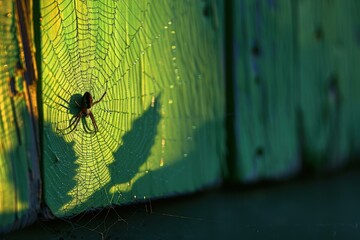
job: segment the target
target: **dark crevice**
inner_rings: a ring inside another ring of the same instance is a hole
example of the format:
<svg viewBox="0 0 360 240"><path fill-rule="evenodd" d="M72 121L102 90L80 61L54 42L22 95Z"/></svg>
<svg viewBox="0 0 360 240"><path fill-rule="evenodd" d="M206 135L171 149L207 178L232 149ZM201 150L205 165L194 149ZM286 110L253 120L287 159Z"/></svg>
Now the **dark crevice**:
<svg viewBox="0 0 360 240"><path fill-rule="evenodd" d="M237 170L236 163L238 157L236 149L236 130L235 126L236 122L235 111L235 93L236 89L234 86L234 76L235 78L234 69L234 51L233 47L234 43L233 41L234 37L233 26L234 21L233 12L234 5L233 1L224 1L224 35L225 66L224 65L225 72L224 74L226 87L225 92L226 90L226 119L225 123L226 139L226 146L227 150L226 154L227 172L230 181L236 178L237 174Z"/></svg>
<svg viewBox="0 0 360 240"><path fill-rule="evenodd" d="M256 40L253 45L252 47L252 51L251 49L253 55L255 56L253 57L260 57L261 55L261 49L258 41Z"/></svg>
<svg viewBox="0 0 360 240"><path fill-rule="evenodd" d="M41 60L42 56L41 45L41 32L40 28L41 24L40 21L41 17L40 10L40 4L37 0L33 4L33 9L34 35L34 42L36 51L35 53L36 69L37 67L38 76L36 88L37 103L38 111L38 123L39 131L38 129L39 139L38 137L39 143L39 159L40 179L38 183L39 189L39 193L38 200L40 207L40 212L38 212L38 218L52 219L53 216L48 208L45 203L44 199L44 190L43 192L44 184L43 179L45 179L43 166L43 162L42 155L44 146L43 143L43 131L44 127L43 116L43 109L42 102L43 104L42 91L42 69Z"/></svg>
<svg viewBox="0 0 360 240"><path fill-rule="evenodd" d="M256 148L256 156L258 157L262 157L264 155L264 151L263 147L259 146Z"/></svg>
<svg viewBox="0 0 360 240"><path fill-rule="evenodd" d="M322 27L318 26L314 31L314 35L315 39L319 41L323 39L324 37L324 35Z"/></svg>
<svg viewBox="0 0 360 240"><path fill-rule="evenodd" d="M209 17L211 14L211 8L210 3L205 3L205 6L203 8L203 13L204 17Z"/></svg>

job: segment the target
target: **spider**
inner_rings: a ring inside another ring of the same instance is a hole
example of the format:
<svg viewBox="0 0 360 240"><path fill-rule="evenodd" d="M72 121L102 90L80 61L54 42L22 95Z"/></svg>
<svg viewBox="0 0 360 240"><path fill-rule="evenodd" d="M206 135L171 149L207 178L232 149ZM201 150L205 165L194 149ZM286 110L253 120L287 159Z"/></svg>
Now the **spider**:
<svg viewBox="0 0 360 240"><path fill-rule="evenodd" d="M87 125L85 121L84 126L84 128L85 132L90 133L94 133L98 132L98 127L96 123L95 117L91 111L91 107L98 103L102 100L106 93L106 90L99 100L93 102L93 98L91 94L89 92L85 92L81 99L81 104L79 104L76 100L75 102L78 107L80 111L70 119L70 124L68 127L61 129L57 128L58 131L63 132L68 129L70 129L71 130L63 135L65 135L69 134L75 130L82 117L86 117L90 116L94 129L95 130L91 130Z"/></svg>

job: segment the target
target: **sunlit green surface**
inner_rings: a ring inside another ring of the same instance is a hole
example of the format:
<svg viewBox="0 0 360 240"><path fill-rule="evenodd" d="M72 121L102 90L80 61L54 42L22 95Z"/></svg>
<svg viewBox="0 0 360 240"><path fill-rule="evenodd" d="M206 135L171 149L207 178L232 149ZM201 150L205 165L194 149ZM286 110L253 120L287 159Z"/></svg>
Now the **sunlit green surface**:
<svg viewBox="0 0 360 240"><path fill-rule="evenodd" d="M16 30L13 3L12 1L0 1L0 137L1 141L0 150L0 231L7 231L13 228L19 227L27 222L29 223L36 215L31 214L34 209L30 209L33 205L30 190L31 175L30 166L30 157L28 144L29 139L29 118L24 97L23 80L20 68L16 66L19 61L19 52L16 34Z"/></svg>
<svg viewBox="0 0 360 240"><path fill-rule="evenodd" d="M220 67L220 56L219 51L221 31L218 27L220 19L216 8L211 8L210 15L204 16L205 3L201 1L115 1L41 1L42 65L42 82L44 125L43 143L44 147L44 182L45 202L56 216L70 215L95 207L107 206L113 203L119 204L191 191L213 183L220 179L220 167L224 146L223 115L224 95ZM87 134L84 128L94 129L90 117L79 121L75 131L60 131L69 125L69 121L79 110L75 102L81 102L81 97L88 90L96 101L106 92L104 98L91 109L99 129L96 134Z"/></svg>

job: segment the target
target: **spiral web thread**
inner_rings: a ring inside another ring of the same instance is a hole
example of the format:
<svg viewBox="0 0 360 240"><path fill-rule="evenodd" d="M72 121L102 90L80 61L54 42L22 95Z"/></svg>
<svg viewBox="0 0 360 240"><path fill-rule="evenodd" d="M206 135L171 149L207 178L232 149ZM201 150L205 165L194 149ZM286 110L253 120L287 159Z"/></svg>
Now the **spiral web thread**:
<svg viewBox="0 0 360 240"><path fill-rule="evenodd" d="M221 102L207 112L202 108L207 105L213 106L218 98L210 91L202 91L201 86L208 78L207 74L216 79L212 71L202 73L196 64L189 64L185 58L179 60L177 53L178 41L182 41L182 36L177 36L173 20L174 14L183 3L168 2L128 1L56 1L52 2L43 0L41 4L42 58L42 84L44 127L45 200L55 215L65 216L84 211L92 207L108 206L114 203L128 202L140 197L133 194L132 184L150 172L162 167L178 157L187 158L193 147L192 133L202 121L213 117ZM95 102L106 92L104 98L91 109L96 121L99 131L95 134L86 133L86 126L93 130L93 123L89 117L80 120L75 130L68 134L57 130L69 127L69 121L79 110L73 110L74 102L81 102L81 96L87 91L91 93ZM171 171L171 176L183 176L189 182L195 177L201 180L201 176L188 172L184 175L187 165ZM186 38L182 50L185 56L197 55L202 49L194 51ZM163 190L159 191L157 196L174 188L165 177L154 179L161 182ZM187 20L191 15L187 11L195 8L188 3L188 9L179 12L177 18ZM211 58L212 52L203 55L198 64L203 67ZM150 188L142 189L138 188L138 192L144 192L144 199L153 193ZM191 29L185 34L205 36L203 32L195 32ZM181 100L192 97L188 104L181 104ZM118 158L127 158L117 166ZM131 176L122 182L121 176ZM205 136L209 142L214 143L209 136ZM190 83L194 88L186 89ZM214 86L216 92L220 87ZM132 132L135 125L138 129ZM138 159L146 159L143 163ZM116 172L109 167L114 166ZM204 48L209 48L203 42Z"/></svg>

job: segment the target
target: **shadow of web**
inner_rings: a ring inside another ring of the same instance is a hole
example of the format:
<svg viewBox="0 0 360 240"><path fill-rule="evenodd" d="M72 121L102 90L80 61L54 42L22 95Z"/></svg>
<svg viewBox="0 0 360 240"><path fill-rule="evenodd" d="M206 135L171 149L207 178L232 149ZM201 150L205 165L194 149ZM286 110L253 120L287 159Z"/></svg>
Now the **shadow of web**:
<svg viewBox="0 0 360 240"><path fill-rule="evenodd" d="M184 203L193 206L191 197L177 206L173 200L167 201L151 201L151 210L147 208L147 202L125 206L107 206L107 208L81 214L71 219L61 232L62 235L70 236L74 237L79 236L86 235L88 239L97 239L101 236L106 239L168 239L163 236L173 236L180 239L185 231L190 237L194 234L193 229L188 227L190 223L198 222L197 217L198 212L192 208L181 209ZM200 166L194 169L194 161L205 158L211 163L220 156L216 154L208 154L210 149L208 144L197 144L187 157L180 157L171 164L150 172L142 177L131 186L139 192L143 191L142 188L149 188L149 183L155 185L160 189L168 180L173 185L182 186L181 182L190 175L194 177L193 188L182 189L178 188L172 195L188 193L216 183L219 179L220 175L211 182L204 183L199 180L196 184L196 179L201 176L201 172L205 172L208 166ZM217 120L206 122L197 129L194 133L194 141L198 143L205 139L209 140L211 135L209 129L216 129L219 125ZM112 179L113 181L106 186L106 191L108 191L113 183L122 183L127 181L134 176L130 174L125 176L118 172L119 170L117 166L125 161L129 160L130 156L120 161L116 162L110 166ZM169 205L172 212L179 212L180 217L167 215L162 213L169 210ZM203 232L207 232L208 224L202 225L200 220L198 226L204 228ZM136 124L135 128L143 126L146 122L141 121ZM116 154L127 154L127 149L119 150ZM154 114L153 109L146 116L144 120ZM131 164L135 167L141 165L142 161ZM133 134L127 135L127 140L133 140ZM82 228L74 229L74 223ZM58 229L58 225L53 222L54 228ZM155 197L166 197L161 194ZM181 218L184 214L188 219ZM165 194L169 197L169 191ZM140 199L142 202L147 200Z"/></svg>
<svg viewBox="0 0 360 240"><path fill-rule="evenodd" d="M85 235L87 239L163 239L165 235L181 238L185 232L190 236L194 235L193 228L189 228L189 222L194 224L191 218L197 219L199 213L192 208L183 208L181 204L177 206L173 202L153 201L151 215L146 208L146 204L134 204L122 207L110 205L95 211L89 206L94 205L94 200L88 199L82 207L87 207L85 212L69 218L64 218L47 222L38 222L38 233L30 229L14 234L12 239L24 238L30 232L39 239L82 239ZM196 144L185 159L182 155L171 164L150 172L139 179L132 185L138 192L152 184L158 187L165 186L164 182L168 181L177 186L177 191L172 194L182 194L209 186L219 181L219 173L212 180L205 183L201 180L202 172L206 172L209 166L205 165L194 166L194 162L203 159L213 163L221 154L221 146L213 152L215 146L208 144L214 141L214 129L219 129L219 120L214 119L200 125L194 132L193 138ZM150 154L150 150L154 143L158 125L160 121L159 107L150 107L141 117L134 122L132 130L123 137L124 143L115 154L117 158L109 167L112 179L106 186L94 194L101 198L115 184L127 182L131 179ZM139 138L139 132L144 134L144 130L148 134L143 140L147 142L146 147L140 149L145 152L141 158L132 158L139 148L138 144L132 142ZM193 187L185 189L180 189L181 181L193 175ZM71 164L68 178L75 175L76 165L73 161L64 164ZM204 231L210 233L209 238L212 232L208 232L208 224L199 224L203 221L196 221L198 227L203 227ZM170 214L179 213L180 217L165 215L161 213L169 211L169 206L173 206ZM194 205L193 198L184 202L190 206ZM73 188L77 182L73 181L71 186L67 186L68 190ZM123 169L124 164L131 169ZM182 219L182 214L190 219ZM64 143L71 149L71 145ZM165 194L169 197L169 191ZM207 207L205 213L209 212Z"/></svg>
<svg viewBox="0 0 360 240"><path fill-rule="evenodd" d="M139 168L147 161L151 153L151 150L155 143L155 138L157 135L157 129L161 118L159 110L160 110L160 95L155 98L154 106L149 108L143 113L141 117L134 122L131 131L124 135L123 140L123 145L114 154L115 161L109 165L111 180L111 186L106 190L108 194L112 186L120 184L125 184L130 182L140 170ZM120 192L113 197L126 201L130 200L132 197L131 191L126 194Z"/></svg>
<svg viewBox="0 0 360 240"><path fill-rule="evenodd" d="M132 196L131 189L128 193L117 192L113 194L110 193L112 186L120 184L127 184L139 173L139 169L148 159L151 153L150 152L155 142L155 138L157 135L157 129L161 118L159 110L160 110L160 95L155 100L154 106L149 107L139 118L134 121L131 130L122 137L123 143L115 153L114 151L114 162L109 165L108 167L110 174L110 181L104 187L93 193L91 197L86 201L80 204L75 208L80 209L92 210L90 206L94 206L95 201L102 199L107 199L107 202L102 201L105 205L96 207L107 207L112 204L119 204L123 201L129 202Z"/></svg>
<svg viewBox="0 0 360 240"><path fill-rule="evenodd" d="M12 193L14 197L13 201L17 208L11 209L2 209L0 220L1 221L0 228L0 240L1 238L1 234L9 232L15 230L20 229L35 221L38 211L37 203L32 199L30 194L26 192L22 189L24 182L17 182L16 175L18 171L23 169L15 167L6 172L5 170L3 178L8 179L7 184L8 186L12 186ZM6 154L7 155L5 159L10 160L14 163L14 167L20 160L25 160L23 153L19 148L15 148L8 151ZM22 204L27 204L26 208L20 209L16 206ZM30 178L23 172L21 172L23 178ZM5 200L9 200L6 197Z"/></svg>
<svg viewBox="0 0 360 240"><path fill-rule="evenodd" d="M44 181L44 192L45 204L51 209L55 210L55 213L59 211L63 203L71 201L72 197L66 194L78 184L74 179L77 173L76 170L79 166L76 162L76 155L74 149L75 143L69 143L64 140L63 136L53 131L51 123L44 122L44 128L43 143L44 148L43 155L44 153L43 159L47 161L43 163L43 171L46 171L43 175ZM54 151L52 145L56 145L56 149L61 149L62 152ZM59 184L59 180L63 182L66 178L66 184Z"/></svg>

